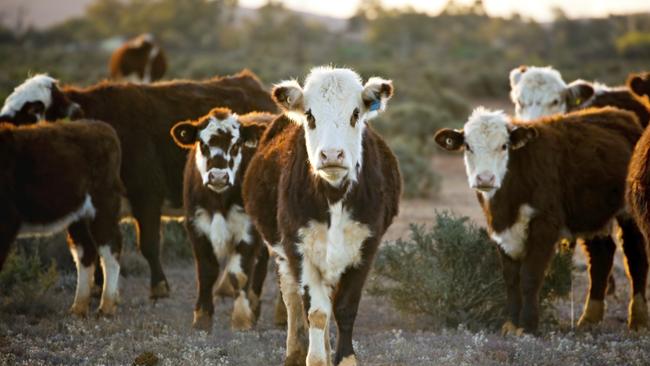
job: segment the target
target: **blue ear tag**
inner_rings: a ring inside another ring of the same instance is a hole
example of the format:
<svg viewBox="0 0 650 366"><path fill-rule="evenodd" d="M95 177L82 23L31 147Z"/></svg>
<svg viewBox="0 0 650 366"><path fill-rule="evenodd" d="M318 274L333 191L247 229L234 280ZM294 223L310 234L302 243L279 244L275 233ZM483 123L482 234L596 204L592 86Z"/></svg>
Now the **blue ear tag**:
<svg viewBox="0 0 650 366"><path fill-rule="evenodd" d="M372 111L376 111L380 109L381 105L381 101L379 100L376 100L371 103L369 111L370 109L371 113Z"/></svg>

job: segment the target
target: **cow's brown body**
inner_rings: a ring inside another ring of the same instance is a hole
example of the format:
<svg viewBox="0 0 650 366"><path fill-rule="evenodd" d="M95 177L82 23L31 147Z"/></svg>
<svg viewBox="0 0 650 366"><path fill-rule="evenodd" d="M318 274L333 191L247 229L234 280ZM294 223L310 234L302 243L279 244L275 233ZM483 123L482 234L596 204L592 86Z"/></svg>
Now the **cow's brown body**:
<svg viewBox="0 0 650 366"><path fill-rule="evenodd" d="M116 50L112 54L109 64L109 70L111 79L117 80L132 77L136 77L138 81L149 83L162 79L167 69L167 59L164 51L155 41L151 35L147 34L136 37L126 42Z"/></svg>
<svg viewBox="0 0 650 366"><path fill-rule="evenodd" d="M564 236L589 238L607 229L613 219L624 217L625 176L632 150L642 131L635 116L631 113L609 108L578 112L521 125L535 128L540 135L522 148L511 151L506 175L501 187L489 200L479 194L478 198L483 208L491 233L503 233L513 228L524 205L530 206L535 212L528 226L523 257L513 258L500 249L508 297L507 312L511 326L520 327L525 331L534 332L538 326L538 297L546 268L554 252L555 243ZM602 288L600 299L589 298L585 311L586 316L602 316L602 308L594 310L589 302L602 299L611 264L602 271L602 264L593 262L604 258L591 254L590 266L601 266L600 278L591 278L593 291L594 284L598 283ZM632 275L634 295L641 295L645 306L645 278ZM631 319L632 325L645 319ZM629 260L631 255L626 249L626 255Z"/></svg>
<svg viewBox="0 0 650 366"><path fill-rule="evenodd" d="M343 207L351 212L351 218L369 227L371 235L363 242L360 263L344 272L337 287L333 291L333 312L339 331L335 360L335 364L353 355L352 342L352 330L363 286L382 236L398 212L399 197L401 192L401 180L397 160L380 136L368 126L363 138L363 163L357 184L336 189L327 184L312 173L308 162L303 128L283 115L277 118L264 135L257 152L249 166L244 183L244 199L247 211L267 243L275 247L277 252L283 253L279 260L287 260L289 269L297 279L301 270L301 259L299 244L299 231L312 222L327 224L331 218L328 205L342 200ZM287 359L287 364L304 362L304 353L299 352ZM289 332L304 332L300 325L293 324L289 319ZM309 296L306 292L303 298L304 312L309 308ZM309 318L310 324L316 320Z"/></svg>
<svg viewBox="0 0 650 366"><path fill-rule="evenodd" d="M107 247L114 257L118 257L121 249L121 239L118 224L121 195L124 191L119 175L121 156L119 142L114 130L105 123L90 121L49 124L41 123L29 126L17 127L7 124L0 125L0 212L3 223L0 229L0 269L15 238L20 234L47 233L68 228L70 246L78 266L93 267L102 247ZM104 294L99 310L108 313L114 312L116 293ZM87 312L89 298L85 297L74 300L73 312L83 315Z"/></svg>

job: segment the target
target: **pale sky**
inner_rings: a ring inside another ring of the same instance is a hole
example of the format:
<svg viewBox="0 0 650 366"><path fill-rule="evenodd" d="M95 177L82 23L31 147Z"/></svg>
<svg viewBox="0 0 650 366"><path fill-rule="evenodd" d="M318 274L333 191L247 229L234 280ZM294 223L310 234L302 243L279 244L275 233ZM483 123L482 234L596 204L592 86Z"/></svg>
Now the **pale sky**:
<svg viewBox="0 0 650 366"><path fill-rule="evenodd" d="M484 0L485 7L489 15L498 16L507 16L516 11L523 15L534 18L540 21L546 21L551 19L551 8L555 6L562 8L569 17L603 16L609 13L650 12L650 0L532 0ZM351 16L356 11L358 0L281 0L285 5L292 9L343 18ZM401 7L409 5L420 11L437 14L447 2L447 0L383 0L383 4L388 7ZM266 0L239 0L240 5L248 7L258 7L266 3ZM461 3L472 3L472 0L457 0Z"/></svg>

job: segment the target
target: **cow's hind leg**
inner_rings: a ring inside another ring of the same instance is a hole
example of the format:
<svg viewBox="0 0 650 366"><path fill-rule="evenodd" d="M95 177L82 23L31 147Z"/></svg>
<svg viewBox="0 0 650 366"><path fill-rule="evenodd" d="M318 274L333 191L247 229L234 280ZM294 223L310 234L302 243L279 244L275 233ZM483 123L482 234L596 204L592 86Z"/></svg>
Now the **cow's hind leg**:
<svg viewBox="0 0 650 366"><path fill-rule="evenodd" d="M253 244L242 241L236 246L234 254L233 252L228 263L227 270L230 281L236 295L233 307L231 322L232 328L236 330L248 330L252 328L255 322L255 317L249 295L250 281L249 281L255 259L257 249Z"/></svg>
<svg viewBox="0 0 650 366"><path fill-rule="evenodd" d="M169 297L169 285L162 268L160 253L160 237L161 211L162 199L152 199L144 202L140 196L138 199L130 199L131 204L134 217L137 223L138 243L140 250L147 261L149 265L151 273L150 292L150 298L155 299Z"/></svg>
<svg viewBox="0 0 650 366"><path fill-rule="evenodd" d="M85 317L88 313L96 259L97 259L97 250L88 225L88 221L82 220L71 224L68 229L68 242L77 270L77 281L76 292L74 302L71 308L71 313L75 315Z"/></svg>
<svg viewBox="0 0 650 366"><path fill-rule="evenodd" d="M578 322L578 327L584 327L598 323L603 319L605 308L604 300L615 253L616 245L610 236L599 236L584 241L584 247L588 256L590 285L588 297L585 303L583 313Z"/></svg>
<svg viewBox="0 0 650 366"><path fill-rule="evenodd" d="M648 271L648 261L645 240L638 227L632 218L626 215L625 217L619 217L618 222L621 229L620 233L622 237L623 249L625 256L625 265L627 276L631 280L632 288L632 295L630 300L628 316L628 328L635 330L648 326L648 311L646 301L646 287Z"/></svg>
<svg viewBox="0 0 650 366"><path fill-rule="evenodd" d="M268 269L269 253L267 247L259 239L255 264L253 267L250 277L251 278L248 292L253 312L256 320L258 319L261 311L261 298L264 284Z"/></svg>

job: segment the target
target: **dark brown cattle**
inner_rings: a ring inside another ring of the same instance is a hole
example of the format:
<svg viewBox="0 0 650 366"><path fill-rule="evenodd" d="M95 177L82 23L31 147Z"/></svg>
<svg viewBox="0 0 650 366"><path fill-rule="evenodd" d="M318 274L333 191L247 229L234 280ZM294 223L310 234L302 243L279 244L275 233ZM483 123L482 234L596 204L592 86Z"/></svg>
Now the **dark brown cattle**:
<svg viewBox="0 0 650 366"><path fill-rule="evenodd" d="M176 122L201 117L217 106L228 107L238 114L254 111L276 111L277 107L254 74L249 71L244 71L234 76L198 81L179 80L152 84L140 84L104 82L88 88L80 88L69 86L60 89L56 80L44 75L39 75L29 79L15 90L6 100L1 113L0 120L17 124L32 123L44 116L48 121L81 116L108 122L118 133L124 158L121 170L121 177L125 185L132 213L138 224L138 244L151 269L151 298L168 297L169 287L161 266L159 250L161 208L165 199L169 200L172 207L180 207L182 203L183 168L186 161L186 151L173 143L169 138L169 131Z"/></svg>
<svg viewBox="0 0 650 366"><path fill-rule="evenodd" d="M635 115L630 112L610 108L586 110L530 122L512 122L501 112L492 112L479 107L469 119L463 130L443 129L436 134L436 142L445 149L455 151L464 149L469 181L475 190L486 216L491 236L499 245L507 291L507 311L508 319L503 328L504 333L537 332L539 317L538 298L545 271L554 252L555 244L563 237L588 237L610 230L612 221L624 215L625 178L632 150L642 131ZM631 280L634 292L630 305L629 324L632 328L647 325L647 310L645 304L645 277L638 277L633 274ZM603 319L604 301L588 298L581 321L588 322ZM591 278L592 283L605 284L612 264L606 271L601 271L599 279ZM604 260L602 256L595 256L590 252L590 266L600 265L593 260ZM626 258L631 260L629 251L625 249Z"/></svg>
<svg viewBox="0 0 650 366"><path fill-rule="evenodd" d="M68 228L69 246L77 267L77 284L75 300L71 312L84 317L88 312L92 279L95 272L95 264L99 254L105 279L99 310L100 314L110 315L115 314L118 286L121 239L118 225L120 204L123 189L119 176L121 156L119 142L114 130L103 122L84 121L52 124L39 123L31 126L16 127L10 124L0 124L0 213L2 223L0 230L0 271L15 237L22 235L53 233Z"/></svg>
<svg viewBox="0 0 650 366"><path fill-rule="evenodd" d="M312 70L302 87L295 81L284 82L274 87L273 96L287 112L275 120L265 133L246 173L243 190L246 209L266 243L270 246L279 268L282 296L287 308L288 318L286 365L318 365L330 365L329 323L334 318L338 331L335 358L336 365L357 365L352 343L352 332L364 283L383 235L397 214L401 187L401 180L397 160L380 136L366 122L383 110L392 93L392 82L372 77L364 86L358 75L351 70L323 67ZM308 321L309 345L307 349L304 321Z"/></svg>
<svg viewBox="0 0 650 366"><path fill-rule="evenodd" d="M207 115L195 121L180 122L173 127L171 133L177 145L189 150L184 179L184 203L186 228L191 241L196 263L198 296L194 312L193 328L211 331L214 310L212 292L219 273L219 261L223 264L224 272L235 294L231 325L236 330L251 329L259 315L261 292L267 269L268 251L244 210L241 190L244 174L267 124L275 117L271 114L256 112L241 116L234 115L226 108L215 108Z"/></svg>
<svg viewBox="0 0 650 366"><path fill-rule="evenodd" d="M627 180L628 189L626 198L632 214L647 242L650 242L650 163L650 131L646 128L635 148L630 162ZM650 106L650 74L631 75L628 81L628 85L640 102ZM632 310L640 312L645 309L645 302L641 302L640 299L634 305L640 308ZM638 293L645 295L645 282L639 284L639 286L643 285L643 290L634 289L634 296ZM647 274L648 267L647 260L645 269Z"/></svg>
<svg viewBox="0 0 650 366"><path fill-rule="evenodd" d="M117 80L131 77L135 77L137 81L145 83L155 82L163 77L167 68L167 63L165 53L155 41L153 35L149 34L143 34L124 43L123 45L113 52L109 64L110 78Z"/></svg>

